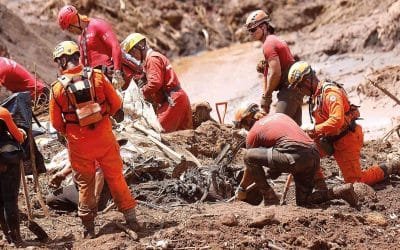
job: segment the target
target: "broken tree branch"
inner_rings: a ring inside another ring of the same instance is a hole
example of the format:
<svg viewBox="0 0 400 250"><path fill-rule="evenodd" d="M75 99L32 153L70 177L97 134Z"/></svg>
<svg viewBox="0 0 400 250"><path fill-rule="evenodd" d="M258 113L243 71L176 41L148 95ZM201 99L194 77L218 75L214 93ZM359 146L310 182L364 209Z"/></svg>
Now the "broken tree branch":
<svg viewBox="0 0 400 250"><path fill-rule="evenodd" d="M367 81L371 83L372 85L380 90L389 97L393 100L399 105L400 105L400 100L386 89L379 85L377 82L373 81L367 77L364 77Z"/></svg>

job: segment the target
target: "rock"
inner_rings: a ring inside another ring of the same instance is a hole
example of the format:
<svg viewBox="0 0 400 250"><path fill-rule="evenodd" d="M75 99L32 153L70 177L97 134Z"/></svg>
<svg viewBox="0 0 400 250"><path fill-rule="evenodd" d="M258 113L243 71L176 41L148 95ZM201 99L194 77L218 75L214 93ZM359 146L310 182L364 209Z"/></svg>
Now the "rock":
<svg viewBox="0 0 400 250"><path fill-rule="evenodd" d="M273 213L269 213L271 214L265 214L255 218L253 220L249 225L249 227L254 228L262 228L267 225L281 224L280 223L275 217L275 214Z"/></svg>
<svg viewBox="0 0 400 250"><path fill-rule="evenodd" d="M380 226L385 227L388 225L388 222L384 215L380 213L374 212L373 212L366 214L365 218L366 222L366 223Z"/></svg>
<svg viewBox="0 0 400 250"><path fill-rule="evenodd" d="M224 225L231 227L236 226L238 225L238 221L235 215L233 214L227 214L229 215L225 215L220 218L220 222L223 226Z"/></svg>

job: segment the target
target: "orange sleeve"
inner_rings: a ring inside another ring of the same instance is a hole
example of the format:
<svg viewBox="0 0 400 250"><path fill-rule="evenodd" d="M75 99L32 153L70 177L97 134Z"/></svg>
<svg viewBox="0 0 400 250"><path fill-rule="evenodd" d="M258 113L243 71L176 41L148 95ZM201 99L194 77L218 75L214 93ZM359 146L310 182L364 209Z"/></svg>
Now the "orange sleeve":
<svg viewBox="0 0 400 250"><path fill-rule="evenodd" d="M58 103L56 101L57 97L59 100L59 96L61 95L62 88L61 88L57 85L53 87L51 98L49 102L49 112L50 120L52 125L56 130L62 134L66 134L66 125L63 119L62 115L62 111L60 106L61 104L57 99Z"/></svg>
<svg viewBox="0 0 400 250"><path fill-rule="evenodd" d="M99 77L101 77L102 85L103 83L104 92L106 100L110 106L110 112L109 110L110 115L114 115L122 106L122 101L120 96L119 96L114 88L110 82L103 74L99 74Z"/></svg>
<svg viewBox="0 0 400 250"><path fill-rule="evenodd" d="M341 129L343 125L345 120L344 103L341 95L339 90L332 89L328 89L324 92L323 101L323 112L326 112L328 115L328 119L321 123L316 125L315 128L316 135L319 136L335 135Z"/></svg>
<svg viewBox="0 0 400 250"><path fill-rule="evenodd" d="M14 138L16 140L20 143L23 143L24 141L23 135L18 129L18 128L14 122L10 112L6 109L2 107L0 107L0 119L4 121L10 133Z"/></svg>

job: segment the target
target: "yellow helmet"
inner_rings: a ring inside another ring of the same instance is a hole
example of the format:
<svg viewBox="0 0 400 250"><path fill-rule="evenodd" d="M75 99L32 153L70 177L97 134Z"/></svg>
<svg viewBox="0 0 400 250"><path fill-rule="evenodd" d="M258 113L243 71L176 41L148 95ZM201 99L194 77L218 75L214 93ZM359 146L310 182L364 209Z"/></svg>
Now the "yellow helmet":
<svg viewBox="0 0 400 250"><path fill-rule="evenodd" d="M63 55L72 55L78 52L79 52L79 48L77 44L75 42L71 41L62 41L64 42L60 42L55 48L53 52L53 60L55 60Z"/></svg>
<svg viewBox="0 0 400 250"><path fill-rule="evenodd" d="M251 12L247 18L246 21L245 27L249 30L254 28L264 22L268 23L271 21L269 16L265 11L261 10L257 10L252 12Z"/></svg>
<svg viewBox="0 0 400 250"><path fill-rule="evenodd" d="M303 81L305 76L309 75L313 71L311 67L307 62L303 61L298 61L291 66L288 75L288 79L289 85L295 87Z"/></svg>
<svg viewBox="0 0 400 250"><path fill-rule="evenodd" d="M128 53L133 47L141 41L145 39L146 39L146 37L140 33L133 33L129 35L125 39L121 44L122 49L126 52Z"/></svg>
<svg viewBox="0 0 400 250"><path fill-rule="evenodd" d="M244 118L259 111L260 111L260 109L257 104L253 103L249 103L251 104L244 102L246 103L242 103L236 111L234 116L234 120L233 122L235 126L237 126L241 123Z"/></svg>

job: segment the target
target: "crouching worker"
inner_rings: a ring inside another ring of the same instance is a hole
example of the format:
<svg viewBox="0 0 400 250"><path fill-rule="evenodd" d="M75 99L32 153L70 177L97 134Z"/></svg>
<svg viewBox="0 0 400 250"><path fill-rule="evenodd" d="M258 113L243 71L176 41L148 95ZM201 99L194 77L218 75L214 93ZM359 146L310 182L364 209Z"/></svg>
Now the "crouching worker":
<svg viewBox="0 0 400 250"><path fill-rule="evenodd" d="M362 171L360 161L360 155L363 144L363 134L362 127L355 122L359 118L360 114L357 106L351 104L344 89L340 84L329 80L319 81L314 71L308 63L300 60L291 66L288 77L288 81L291 89L296 89L311 98L309 110L311 111L310 115L314 118L316 124L311 124L302 126L305 132L317 143L321 156L333 155L341 171L346 183L361 182L370 185L372 185L382 181L392 174L400 174L400 162L397 156L387 162L372 166ZM323 178L323 174L320 170L316 178Z"/></svg>
<svg viewBox="0 0 400 250"><path fill-rule="evenodd" d="M69 156L74 176L79 192L79 202L78 213L83 223L85 239L95 237L94 223L97 207L95 191L96 161L101 168L115 203L120 211L124 214L128 226L135 230L139 228L135 213L136 202L132 197L122 172L123 165L119 150L119 146L113 134L110 118L121 106L121 100L106 76L98 70L83 69L83 67L79 62L79 49L76 43L71 41L64 41L57 45L53 53L53 57L62 75L52 86L52 97L50 103L50 119L54 128L64 135L68 144Z"/></svg>
<svg viewBox="0 0 400 250"><path fill-rule="evenodd" d="M141 88L143 94L145 98L156 105L156 113L159 121L165 132L171 132L179 130L192 129L192 115L189 98L186 93L181 87L177 76L169 60L163 55L151 49L147 44L146 38L141 33L132 33L122 43L122 49L141 63L145 76L146 82Z"/></svg>
<svg viewBox="0 0 400 250"><path fill-rule="evenodd" d="M46 198L46 205L53 209L57 212L72 212L78 210L79 198L79 194L77 185L75 181L64 186L60 187L62 182L67 179L72 172L71 165L67 165L61 170L54 174L50 180L50 186L56 189L55 191L49 194ZM97 165L96 171L95 182L95 194L97 206L98 210L101 211L106 208L107 203L111 197L107 184L104 183L104 177L103 173Z"/></svg>
<svg viewBox="0 0 400 250"><path fill-rule="evenodd" d="M19 162L22 156L19 152L19 144L23 143L26 138L26 134L24 130L16 126L9 111L1 106L0 108L0 224L3 232L8 242L18 246L22 244L22 240L20 232L20 227L18 205L18 193L20 185L21 176Z"/></svg>
<svg viewBox="0 0 400 250"><path fill-rule="evenodd" d="M238 127L249 130L246 140L246 145L247 151L244 158L245 168L243 177L236 193L236 198L240 200L246 199L246 188L254 182L264 198L264 205L279 204L279 198L267 181L267 178L276 179L283 173L289 173L293 175L295 183L296 204L300 206L304 206L311 203L319 203L333 199L343 199L354 207L357 203L357 199L352 184L343 185L337 188L314 192L314 176L319 166L320 158L316 145L310 137L287 115L280 113L271 114L266 116L262 113L256 104L252 104L248 105L244 104L236 111L234 124Z"/></svg>

